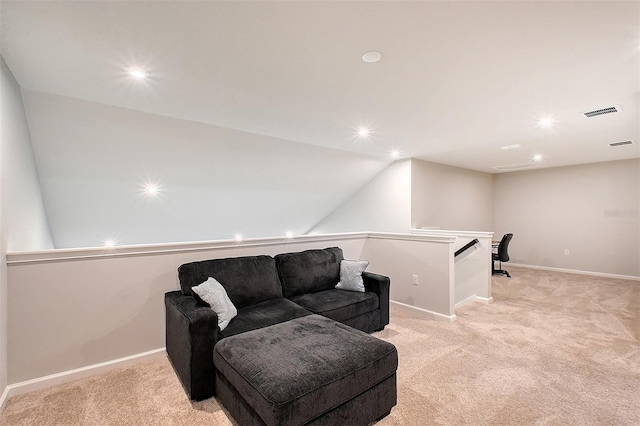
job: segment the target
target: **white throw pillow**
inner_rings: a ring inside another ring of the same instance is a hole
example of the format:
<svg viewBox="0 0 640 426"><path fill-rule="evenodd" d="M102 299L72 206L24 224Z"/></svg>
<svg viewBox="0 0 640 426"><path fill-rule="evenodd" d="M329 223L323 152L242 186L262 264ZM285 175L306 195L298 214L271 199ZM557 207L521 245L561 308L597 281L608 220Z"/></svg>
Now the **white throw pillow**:
<svg viewBox="0 0 640 426"><path fill-rule="evenodd" d="M369 261L363 260L365 261L342 260L340 264L340 282L334 287L337 289L347 290L352 291L365 292L365 288L362 276L362 274L369 264Z"/></svg>
<svg viewBox="0 0 640 426"><path fill-rule="evenodd" d="M237 315L237 310L229 298L225 289L216 279L210 277L207 281L191 289L218 314L218 325L220 330L224 330L232 319Z"/></svg>

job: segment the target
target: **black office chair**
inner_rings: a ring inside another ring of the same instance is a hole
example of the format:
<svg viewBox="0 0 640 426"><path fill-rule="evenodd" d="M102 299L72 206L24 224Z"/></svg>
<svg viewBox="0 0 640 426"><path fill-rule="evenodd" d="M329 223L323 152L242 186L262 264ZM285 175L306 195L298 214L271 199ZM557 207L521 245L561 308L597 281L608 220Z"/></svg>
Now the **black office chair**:
<svg viewBox="0 0 640 426"><path fill-rule="evenodd" d="M506 275L507 277L511 277L508 271L502 269L502 262L508 262L510 259L508 253L508 247L511 240L514 235L510 233L504 235L497 248L497 253L492 253L492 273L493 275L497 274ZM495 269L495 261L500 261L500 269Z"/></svg>

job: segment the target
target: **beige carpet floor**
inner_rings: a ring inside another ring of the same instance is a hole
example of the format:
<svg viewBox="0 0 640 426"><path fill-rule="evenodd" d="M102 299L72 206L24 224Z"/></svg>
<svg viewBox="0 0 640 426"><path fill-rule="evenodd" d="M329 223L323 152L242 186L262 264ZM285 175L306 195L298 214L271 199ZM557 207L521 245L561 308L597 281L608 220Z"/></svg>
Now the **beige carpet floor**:
<svg viewBox="0 0 640 426"><path fill-rule="evenodd" d="M447 323L425 320L422 314L392 305L390 326L375 335L395 344L399 351L398 404L379 425L640 425L640 282L541 271L510 267L513 278L493 277L494 304L473 303L459 308L457 322ZM12 398L0 418L1 425L224 425L235 424L214 398L198 403L189 402L167 359L163 358Z"/></svg>

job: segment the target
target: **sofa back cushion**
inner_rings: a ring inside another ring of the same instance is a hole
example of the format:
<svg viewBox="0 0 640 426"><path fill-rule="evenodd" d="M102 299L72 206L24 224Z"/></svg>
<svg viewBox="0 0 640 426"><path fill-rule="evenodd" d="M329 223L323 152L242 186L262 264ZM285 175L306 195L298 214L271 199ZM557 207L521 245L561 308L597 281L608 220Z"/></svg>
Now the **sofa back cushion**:
<svg viewBox="0 0 640 426"><path fill-rule="evenodd" d="M282 296L282 288L278 276L275 261L271 256L249 256L201 261L184 264L178 268L178 275L182 294L193 295L191 288L198 285L212 277L222 284L235 307L240 308Z"/></svg>
<svg viewBox="0 0 640 426"><path fill-rule="evenodd" d="M281 283L284 296L289 297L297 295L322 291L334 288L336 284L340 281L340 263L343 258L343 253L341 249L337 247L332 248L308 250L300 252L280 254L275 257L276 264Z"/></svg>

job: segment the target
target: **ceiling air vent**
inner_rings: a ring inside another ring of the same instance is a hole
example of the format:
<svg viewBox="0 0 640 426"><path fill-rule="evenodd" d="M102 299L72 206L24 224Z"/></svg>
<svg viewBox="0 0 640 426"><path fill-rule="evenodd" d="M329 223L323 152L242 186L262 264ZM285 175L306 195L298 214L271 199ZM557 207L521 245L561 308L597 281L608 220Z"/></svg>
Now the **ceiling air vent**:
<svg viewBox="0 0 640 426"><path fill-rule="evenodd" d="M611 106L613 107L609 107L591 111L586 112L582 113L587 117L592 117L606 114L618 112L621 110L619 106Z"/></svg>
<svg viewBox="0 0 640 426"><path fill-rule="evenodd" d="M609 143L609 146L612 147L616 147L625 145L629 145L633 143L633 141L629 140L628 141L624 141L612 143Z"/></svg>
<svg viewBox="0 0 640 426"><path fill-rule="evenodd" d="M540 167L540 165L539 164L529 163L520 163L518 164L496 166L492 167L493 169L501 171L513 171L531 169Z"/></svg>

